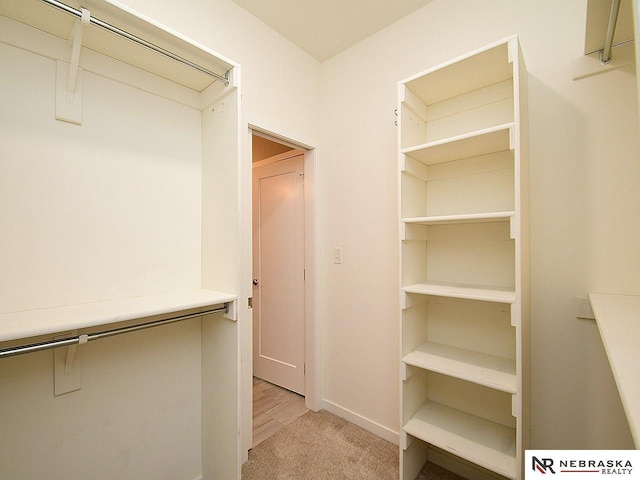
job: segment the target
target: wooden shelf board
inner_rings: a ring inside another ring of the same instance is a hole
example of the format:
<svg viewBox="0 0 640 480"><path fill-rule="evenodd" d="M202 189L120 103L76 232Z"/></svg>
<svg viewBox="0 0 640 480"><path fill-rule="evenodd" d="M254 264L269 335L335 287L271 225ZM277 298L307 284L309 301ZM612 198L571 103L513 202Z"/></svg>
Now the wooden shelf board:
<svg viewBox="0 0 640 480"><path fill-rule="evenodd" d="M640 375L638 375L638 365L640 361L640 352L638 348L640 341L640 296L596 294L590 294L589 298L617 386L636 448L640 448Z"/></svg>
<svg viewBox="0 0 640 480"><path fill-rule="evenodd" d="M491 355L442 344L427 342L404 357L403 361L407 364L461 379L481 385L513 394L517 392L516 381L516 367L515 360Z"/></svg>
<svg viewBox="0 0 640 480"><path fill-rule="evenodd" d="M432 283L420 283L407 286L401 289L406 293L411 293L447 297L505 303L515 303L515 293L513 289L502 288L454 284Z"/></svg>
<svg viewBox="0 0 640 480"><path fill-rule="evenodd" d="M480 418L435 402L427 401L420 409L404 426L405 432L426 442L509 478L516 479L516 435L514 429Z"/></svg>
<svg viewBox="0 0 640 480"><path fill-rule="evenodd" d="M483 223L508 222L515 215L515 211L505 211L503 212L492 212L469 214L446 215L405 218L401 220L406 224L434 225L449 224Z"/></svg>
<svg viewBox="0 0 640 480"><path fill-rule="evenodd" d="M428 106L460 95L513 77L512 65L508 58L508 44L516 37L511 37L442 64L436 66L402 81Z"/></svg>
<svg viewBox="0 0 640 480"><path fill-rule="evenodd" d="M10 341L92 327L112 324L120 322L221 304L234 301L237 297L231 294L202 289L196 289L187 291L72 305L0 314L0 342Z"/></svg>
<svg viewBox="0 0 640 480"><path fill-rule="evenodd" d="M403 149L402 153L410 156L416 160L426 165L430 165L483 155L511 149L511 131L513 127L513 122L465 134L408 148Z"/></svg>

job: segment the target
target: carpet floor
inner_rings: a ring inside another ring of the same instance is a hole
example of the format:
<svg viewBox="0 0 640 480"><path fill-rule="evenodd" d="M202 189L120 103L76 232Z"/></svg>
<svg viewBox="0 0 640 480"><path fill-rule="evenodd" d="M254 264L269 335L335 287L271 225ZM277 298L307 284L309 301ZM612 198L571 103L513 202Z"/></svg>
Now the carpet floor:
<svg viewBox="0 0 640 480"><path fill-rule="evenodd" d="M317 412L309 411L258 445L249 452L249 458L242 468L242 480L397 480L399 476L398 465L398 447L391 443L339 417L324 411ZM418 477L421 480L461 480L462 478L432 464L427 464Z"/></svg>

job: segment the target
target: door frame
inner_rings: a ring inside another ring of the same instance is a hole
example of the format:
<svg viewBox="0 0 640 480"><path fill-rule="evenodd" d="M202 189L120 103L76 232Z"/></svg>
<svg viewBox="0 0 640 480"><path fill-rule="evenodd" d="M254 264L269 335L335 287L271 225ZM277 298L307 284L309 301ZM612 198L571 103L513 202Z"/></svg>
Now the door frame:
<svg viewBox="0 0 640 480"><path fill-rule="evenodd" d="M319 236L318 221L320 217L317 212L319 202L317 196L317 173L316 150L313 146L303 143L248 122L245 134L243 161L243 185L248 186L241 195L245 221L241 224L250 230L244 238L248 239L243 251L249 253L250 257L246 264L251 266L252 238L252 166L252 136L256 135L291 147L304 152L304 186L305 272L304 295L305 304L304 311L305 335L305 407L317 412L320 408L320 341L321 337L317 317L318 308L316 303L318 283L318 273L317 257ZM240 341L241 357L240 379L241 445L242 464L248 459L248 452L252 445L253 385L253 331L251 317L241 327ZM245 288L251 293L251 271L242 275L248 279Z"/></svg>

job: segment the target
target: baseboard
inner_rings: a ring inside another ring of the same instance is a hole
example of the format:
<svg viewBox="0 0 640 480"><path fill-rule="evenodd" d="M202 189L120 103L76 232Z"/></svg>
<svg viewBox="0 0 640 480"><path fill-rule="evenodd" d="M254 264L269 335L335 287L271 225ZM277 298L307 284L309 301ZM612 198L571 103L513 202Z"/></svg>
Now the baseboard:
<svg viewBox="0 0 640 480"><path fill-rule="evenodd" d="M321 408L358 426L377 436L397 445L399 445L399 433L392 430L355 413L328 400L321 400Z"/></svg>

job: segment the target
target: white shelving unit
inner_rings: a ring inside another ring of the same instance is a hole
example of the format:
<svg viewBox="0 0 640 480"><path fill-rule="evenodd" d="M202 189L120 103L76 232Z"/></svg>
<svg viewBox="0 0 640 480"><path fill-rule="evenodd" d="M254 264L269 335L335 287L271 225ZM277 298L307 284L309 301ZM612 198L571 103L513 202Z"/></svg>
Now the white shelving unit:
<svg viewBox="0 0 640 480"><path fill-rule="evenodd" d="M401 412L400 479L413 480L433 452L451 457L448 466L465 464L465 472L476 471L479 479L497 475L513 479L522 478L522 460L529 434L528 377L528 207L526 113L526 73L516 35L399 82L399 129L401 292L400 336L401 340Z"/></svg>

